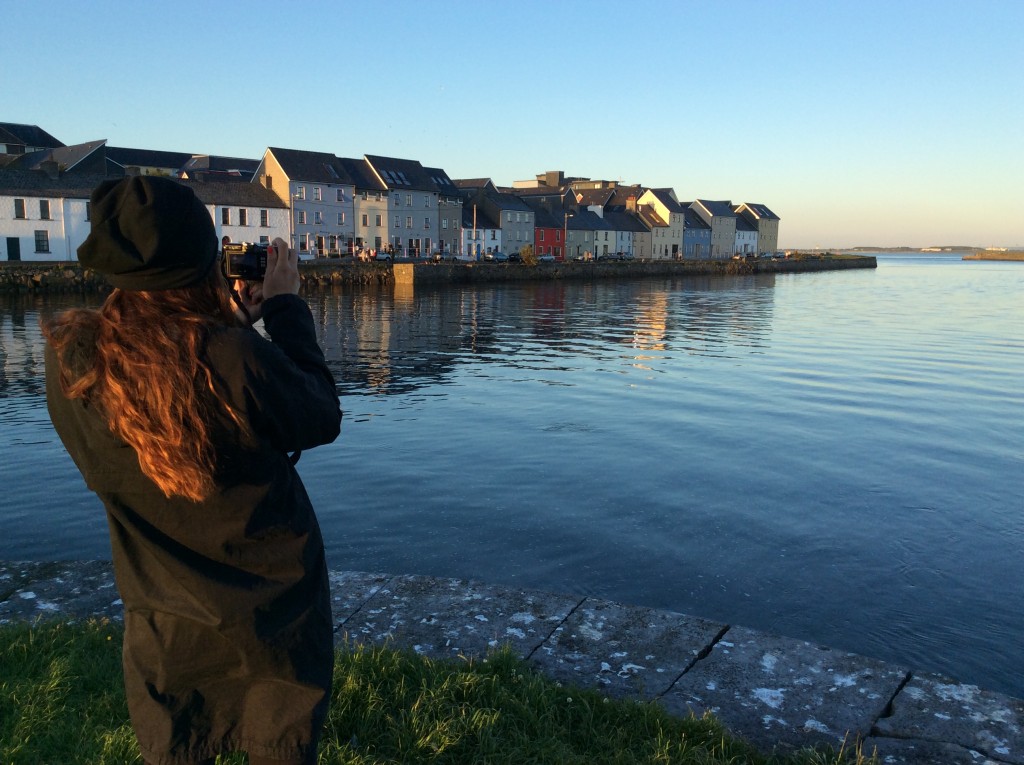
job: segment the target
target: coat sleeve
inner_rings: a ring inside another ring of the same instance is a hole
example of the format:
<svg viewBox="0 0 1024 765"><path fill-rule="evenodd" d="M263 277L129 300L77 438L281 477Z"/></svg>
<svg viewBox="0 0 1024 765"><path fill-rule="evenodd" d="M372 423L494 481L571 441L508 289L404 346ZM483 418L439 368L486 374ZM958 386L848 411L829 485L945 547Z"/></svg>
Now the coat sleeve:
<svg viewBox="0 0 1024 765"><path fill-rule="evenodd" d="M307 449L334 441L340 432L341 412L333 376L317 343L312 316L306 303L296 295L279 295L267 300L264 306L264 324L271 342L252 330L233 330L214 340L210 347L211 364L221 375L234 403L243 409L256 436L267 439L274 448L283 451Z"/></svg>

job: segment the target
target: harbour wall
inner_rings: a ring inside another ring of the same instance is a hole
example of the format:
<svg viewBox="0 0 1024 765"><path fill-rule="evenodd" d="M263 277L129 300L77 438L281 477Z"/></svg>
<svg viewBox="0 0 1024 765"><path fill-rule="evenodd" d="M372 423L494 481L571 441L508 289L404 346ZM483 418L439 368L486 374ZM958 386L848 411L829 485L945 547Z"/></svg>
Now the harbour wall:
<svg viewBox="0 0 1024 765"><path fill-rule="evenodd" d="M300 273L304 286L357 285L384 285L396 283L435 284L458 284L593 279L756 274L761 273L800 273L878 267L874 256L816 256L794 259L645 261L641 262L542 263L534 266L499 263L362 263L329 259L300 263ZM110 288L103 276L74 262L2 262L0 266L0 293L45 293L100 292Z"/></svg>

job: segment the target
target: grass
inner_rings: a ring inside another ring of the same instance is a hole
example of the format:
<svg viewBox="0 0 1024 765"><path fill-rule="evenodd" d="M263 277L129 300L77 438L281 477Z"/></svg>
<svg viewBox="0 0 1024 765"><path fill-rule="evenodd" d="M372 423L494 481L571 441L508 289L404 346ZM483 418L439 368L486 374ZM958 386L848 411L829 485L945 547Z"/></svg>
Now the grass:
<svg viewBox="0 0 1024 765"><path fill-rule="evenodd" d="M375 765L379 763L461 763L591 765L603 764L784 765L866 765L870 761L856 752L806 751L789 756L763 757L745 743L729 737L712 717L676 719L651 702L608 700L594 691L563 687L539 675L508 650L496 652L484 660L436 661L404 651L354 645L337 651L334 695L320 750L320 765ZM95 621L77 624L46 622L0 626L0 765L126 765L142 762L128 719L120 668L122 628L111 623ZM243 765L243 754L220 759L220 765Z"/></svg>

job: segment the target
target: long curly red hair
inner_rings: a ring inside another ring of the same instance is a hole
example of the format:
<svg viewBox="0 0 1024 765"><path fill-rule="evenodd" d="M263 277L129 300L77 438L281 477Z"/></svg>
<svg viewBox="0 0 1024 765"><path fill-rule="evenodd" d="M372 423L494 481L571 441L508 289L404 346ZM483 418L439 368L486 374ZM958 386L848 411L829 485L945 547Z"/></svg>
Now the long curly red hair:
<svg viewBox="0 0 1024 765"><path fill-rule="evenodd" d="M215 451L210 432L218 413L226 413L243 434L249 432L244 420L216 390L212 371L203 360L203 347L212 329L237 325L226 284L215 267L208 278L191 287L158 291L127 291L115 289L99 309L71 309L43 324L43 333L56 352L60 368L60 385L66 397L87 399L103 413L110 431L135 449L143 473L168 497L179 496L198 502L208 498L214 489ZM95 351L85 369L69 368L66 350L82 342L82 338L95 337Z"/></svg>

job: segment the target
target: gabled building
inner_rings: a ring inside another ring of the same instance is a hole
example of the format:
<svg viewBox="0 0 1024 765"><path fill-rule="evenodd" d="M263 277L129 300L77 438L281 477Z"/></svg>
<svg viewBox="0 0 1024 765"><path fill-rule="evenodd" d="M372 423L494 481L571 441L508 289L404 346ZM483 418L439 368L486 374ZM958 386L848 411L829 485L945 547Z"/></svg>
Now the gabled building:
<svg viewBox="0 0 1024 765"><path fill-rule="evenodd" d="M442 168L424 168L434 182L438 189L438 217L439 221L438 238L438 249L442 257L446 252L459 256L462 252L462 238L463 200L459 189Z"/></svg>
<svg viewBox="0 0 1024 765"><path fill-rule="evenodd" d="M354 185L354 202L353 213L355 237L351 250L357 253L365 253L364 257L369 257L369 253L391 249L388 187L378 176L365 158L340 158L340 163Z"/></svg>
<svg viewBox="0 0 1024 765"><path fill-rule="evenodd" d="M371 155L365 155L365 160L388 189L388 214L391 221L390 236L391 247L397 256L422 257L432 254L437 248L439 229L438 205L441 191L419 161Z"/></svg>
<svg viewBox="0 0 1024 765"><path fill-rule="evenodd" d="M489 218L497 222L501 230L501 242L506 254L516 253L526 245L534 245L535 214L533 209L516 194L500 192L489 180L482 186L469 186L465 180L456 180L455 184L464 192L464 207L476 206L480 210L485 211Z"/></svg>
<svg viewBox="0 0 1024 765"><path fill-rule="evenodd" d="M736 213L757 228L757 252L761 255L773 255L778 249L778 235L780 218L764 205L757 203L742 203L735 208Z"/></svg>
<svg viewBox="0 0 1024 765"><path fill-rule="evenodd" d="M698 199L690 205L690 209L694 210L698 215L711 229L711 259L729 259L735 252L736 230L736 219L737 215L729 201L715 201Z"/></svg>
<svg viewBox="0 0 1024 765"><path fill-rule="evenodd" d="M683 255L684 259L711 259L711 226L705 223L695 210L691 208L692 203L686 202L680 204L684 207L684 227Z"/></svg>
<svg viewBox="0 0 1024 765"><path fill-rule="evenodd" d="M275 194L291 211L288 241L298 253L316 257L355 252L354 206L354 184L338 158L328 153L268 147L254 174L253 183L258 183Z"/></svg>
<svg viewBox="0 0 1024 765"><path fill-rule="evenodd" d="M636 206L636 216L648 232L648 236L638 241L635 246L635 257L645 260L658 259L665 259L671 240L669 225L658 213L653 206L639 203Z"/></svg>
<svg viewBox="0 0 1024 765"><path fill-rule="evenodd" d="M181 184L190 187L209 211L214 222L219 241L267 243L278 237L287 241L289 234L289 209L275 194L259 184L230 181L210 181L178 180Z"/></svg>
<svg viewBox="0 0 1024 765"><path fill-rule="evenodd" d="M757 237L757 229L741 215L737 215L736 220L736 228L735 253L739 255L748 256L756 255L758 250Z"/></svg>
<svg viewBox="0 0 1024 765"><path fill-rule="evenodd" d="M612 230L608 223L597 213L591 209L582 208L575 211L565 211L564 225L566 232L567 260L595 260L600 254L599 244L609 244L615 239L610 236L605 240L604 235Z"/></svg>
<svg viewBox="0 0 1024 765"><path fill-rule="evenodd" d="M474 204L464 204L462 211L463 216L462 225L462 244L460 253L458 257L465 260L476 261L482 260L486 254L497 252L504 252L501 248L501 229L498 223L490 218L486 210Z"/></svg>
<svg viewBox="0 0 1024 765"><path fill-rule="evenodd" d="M565 257L565 244L564 215L554 213L550 205L533 201L533 197L525 196L519 197L531 207L534 213L534 251L536 255L551 255L558 261L563 261Z"/></svg>
<svg viewBox="0 0 1024 765"><path fill-rule="evenodd" d="M678 259L682 257L684 228L685 230L684 210L677 200L672 189L663 188L659 189L647 189L638 200L638 206L651 207L665 225L652 232L653 259Z"/></svg>
<svg viewBox="0 0 1024 765"><path fill-rule="evenodd" d="M607 209L604 214L604 218L614 231L616 240L614 252L630 258L637 258L637 249L642 247L640 240L646 236L649 241L649 230L635 214L626 212L624 207L613 206Z"/></svg>

